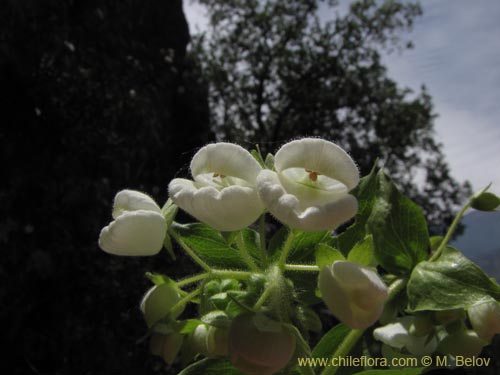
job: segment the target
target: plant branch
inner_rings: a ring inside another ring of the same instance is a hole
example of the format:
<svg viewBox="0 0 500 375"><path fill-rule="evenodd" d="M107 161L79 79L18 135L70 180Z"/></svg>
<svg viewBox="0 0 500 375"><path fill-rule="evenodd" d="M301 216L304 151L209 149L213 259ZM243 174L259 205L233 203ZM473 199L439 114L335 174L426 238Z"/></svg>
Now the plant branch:
<svg viewBox="0 0 500 375"><path fill-rule="evenodd" d="M319 272L320 270L318 266L314 265L293 264L292 264L285 264L284 266L284 270L293 271L298 271L315 272Z"/></svg>
<svg viewBox="0 0 500 375"><path fill-rule="evenodd" d="M278 263L278 264L281 270L285 268L285 264L293 243L294 238L294 234L293 229L290 228L288 236L282 248L280 257Z"/></svg>

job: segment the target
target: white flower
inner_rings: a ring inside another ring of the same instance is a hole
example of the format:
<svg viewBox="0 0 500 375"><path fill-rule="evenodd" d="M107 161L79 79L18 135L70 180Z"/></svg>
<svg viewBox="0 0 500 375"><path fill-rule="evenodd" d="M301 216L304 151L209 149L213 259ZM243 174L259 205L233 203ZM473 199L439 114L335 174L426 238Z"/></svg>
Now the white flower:
<svg viewBox="0 0 500 375"><path fill-rule="evenodd" d="M175 204L197 219L220 231L234 231L242 229L254 222L264 210L255 187L255 180L262 168L249 152L236 144L226 143L216 143L205 146L196 153L191 162L190 168L194 181L178 178L171 181L169 185L169 194Z"/></svg>
<svg viewBox="0 0 500 375"><path fill-rule="evenodd" d="M491 300L486 302L480 303L473 306L468 309L468 315L472 326L479 337L489 342L495 334L500 334L500 303L494 300Z"/></svg>
<svg viewBox="0 0 500 375"><path fill-rule="evenodd" d="M99 238L99 245L101 249L110 254L128 256L142 256L155 255L162 249L164 240L166 235L167 225L159 207L149 196L140 192L131 190L122 190L115 197L112 215L115 220L102 229Z"/></svg>
<svg viewBox="0 0 500 375"><path fill-rule="evenodd" d="M358 206L356 198L347 193L359 183L359 172L354 162L344 150L335 144L322 139L306 138L284 144L276 154L274 164L276 171L264 170L258 175L257 182L259 194L265 205L276 218L290 227L309 231L333 229L351 218L356 214Z"/></svg>
<svg viewBox="0 0 500 375"><path fill-rule="evenodd" d="M383 311L385 303L388 297L388 290L384 283L373 269L347 261L335 261L332 266L326 266L321 270L319 275L318 284L323 300L331 312L342 322L352 328L357 329L363 329L368 327L377 321L380 317Z"/></svg>
<svg viewBox="0 0 500 375"><path fill-rule="evenodd" d="M401 318L396 319L396 322L378 328L373 331L374 338L394 348L400 349L405 348L412 354L416 356L422 356L431 354L437 349L437 340L435 336L429 341L427 340L427 336L416 336L409 333L411 327L414 322L414 316L406 316Z"/></svg>

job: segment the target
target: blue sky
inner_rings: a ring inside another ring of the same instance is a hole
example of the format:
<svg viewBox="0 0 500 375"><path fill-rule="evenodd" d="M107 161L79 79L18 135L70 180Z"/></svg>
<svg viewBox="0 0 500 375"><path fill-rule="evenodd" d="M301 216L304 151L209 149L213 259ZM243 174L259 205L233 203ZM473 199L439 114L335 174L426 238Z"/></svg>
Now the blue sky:
<svg viewBox="0 0 500 375"><path fill-rule="evenodd" d="M413 31L406 36L414 42L415 48L401 54L395 53L383 56L389 75L401 85L418 91L422 84L426 85L435 105L435 111L439 116L435 122L436 137L442 144L453 174L460 181L469 180L476 191L493 181L492 192L500 193L500 0L426 0L422 2L424 14L416 22ZM184 8L192 33L205 28L206 24L203 8L196 3L189 0L185 0ZM320 10L325 18L329 17L332 10L322 6ZM340 11L346 8L348 1L341 1Z"/></svg>

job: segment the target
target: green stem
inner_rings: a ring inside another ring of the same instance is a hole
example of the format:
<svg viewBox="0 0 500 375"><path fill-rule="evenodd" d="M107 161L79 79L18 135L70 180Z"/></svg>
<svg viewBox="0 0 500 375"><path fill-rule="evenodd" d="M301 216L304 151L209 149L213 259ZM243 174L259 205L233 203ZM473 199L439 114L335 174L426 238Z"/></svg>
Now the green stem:
<svg viewBox="0 0 500 375"><path fill-rule="evenodd" d="M293 264L292 264L285 264L284 266L284 270L293 271L298 271L315 272L319 272L320 270L318 266L314 265Z"/></svg>
<svg viewBox="0 0 500 375"><path fill-rule="evenodd" d="M291 250L294 238L294 234L293 229L290 228L289 233L284 245L283 246L280 257L278 263L280 269L284 269L287 258Z"/></svg>
<svg viewBox="0 0 500 375"><path fill-rule="evenodd" d="M240 231L236 237L236 242L239 249L242 257L245 262L251 270L256 272L260 272L260 269L259 269L250 255L247 248L246 247L245 242L243 236L243 231Z"/></svg>
<svg viewBox="0 0 500 375"><path fill-rule="evenodd" d="M174 304L170 310L170 311L174 311L179 308L183 306L189 302L201 293L201 288L198 288L196 289L182 298L175 304Z"/></svg>
<svg viewBox="0 0 500 375"><path fill-rule="evenodd" d="M174 230L170 227L168 230L168 232L172 238L174 238L181 247L193 260L196 263L202 268L206 271L210 272L211 271L211 267L207 264L190 248Z"/></svg>
<svg viewBox="0 0 500 375"><path fill-rule="evenodd" d="M268 259L266 249L265 225L265 213L264 213L260 216L259 223L259 237L260 243L261 259L265 269L268 265Z"/></svg>
<svg viewBox="0 0 500 375"><path fill-rule="evenodd" d="M465 213L471 206L475 197L479 196L485 192L490 188L491 184L490 184L477 194L473 196L465 206L461 210L454 219L445 236L438 248L432 255L428 260L432 262L437 260L448 243L461 219Z"/></svg>
<svg viewBox="0 0 500 375"><path fill-rule="evenodd" d="M228 278L240 280L245 280L249 279L252 275L252 273L250 272L244 271L222 270L215 270L215 269L210 272L211 276L223 278Z"/></svg>
<svg viewBox="0 0 500 375"><path fill-rule="evenodd" d="M259 298L257 302L255 304L253 308L255 310L259 310L263 305L267 299L270 295L272 287L267 287Z"/></svg>
<svg viewBox="0 0 500 375"><path fill-rule="evenodd" d="M333 354L331 358L345 358L350 352L357 342L361 337L366 329L352 329L342 342L337 348ZM388 288L388 301L394 298L403 290L407 283L407 279L396 279ZM321 373L321 375L335 375L339 368L338 366L333 366L331 367L326 367Z"/></svg>
<svg viewBox="0 0 500 375"><path fill-rule="evenodd" d="M177 283L176 283L178 287L182 287L210 277L210 273L203 273L201 274L195 275L191 277L190 277L177 281Z"/></svg>
<svg viewBox="0 0 500 375"><path fill-rule="evenodd" d="M338 347L332 356L332 358L345 358L350 352L354 346L364 333L364 329L352 329L349 333ZM330 367L326 367L321 373L321 375L333 375L337 372L340 367L338 366L334 366Z"/></svg>

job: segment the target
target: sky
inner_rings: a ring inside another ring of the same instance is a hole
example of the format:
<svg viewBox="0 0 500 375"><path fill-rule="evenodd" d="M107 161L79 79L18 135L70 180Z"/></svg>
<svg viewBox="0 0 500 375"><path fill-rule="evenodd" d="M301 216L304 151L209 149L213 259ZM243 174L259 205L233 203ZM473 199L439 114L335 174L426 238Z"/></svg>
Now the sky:
<svg viewBox="0 0 500 375"><path fill-rule="evenodd" d="M401 53L384 54L383 59L388 69L388 75L403 87L408 87L418 92L422 85L426 86L434 104L434 110L438 117L435 121L436 138L443 144L445 154L453 175L459 181L469 180L476 192L492 182L491 192L500 193L500 0L422 0L423 15L416 20L413 30L404 37L413 41L415 48ZM206 28L207 22L203 7L191 0L184 0L184 8L192 34ZM334 11L325 6L320 8L322 18L332 17ZM341 13L347 9L348 1L342 0L339 9Z"/></svg>

